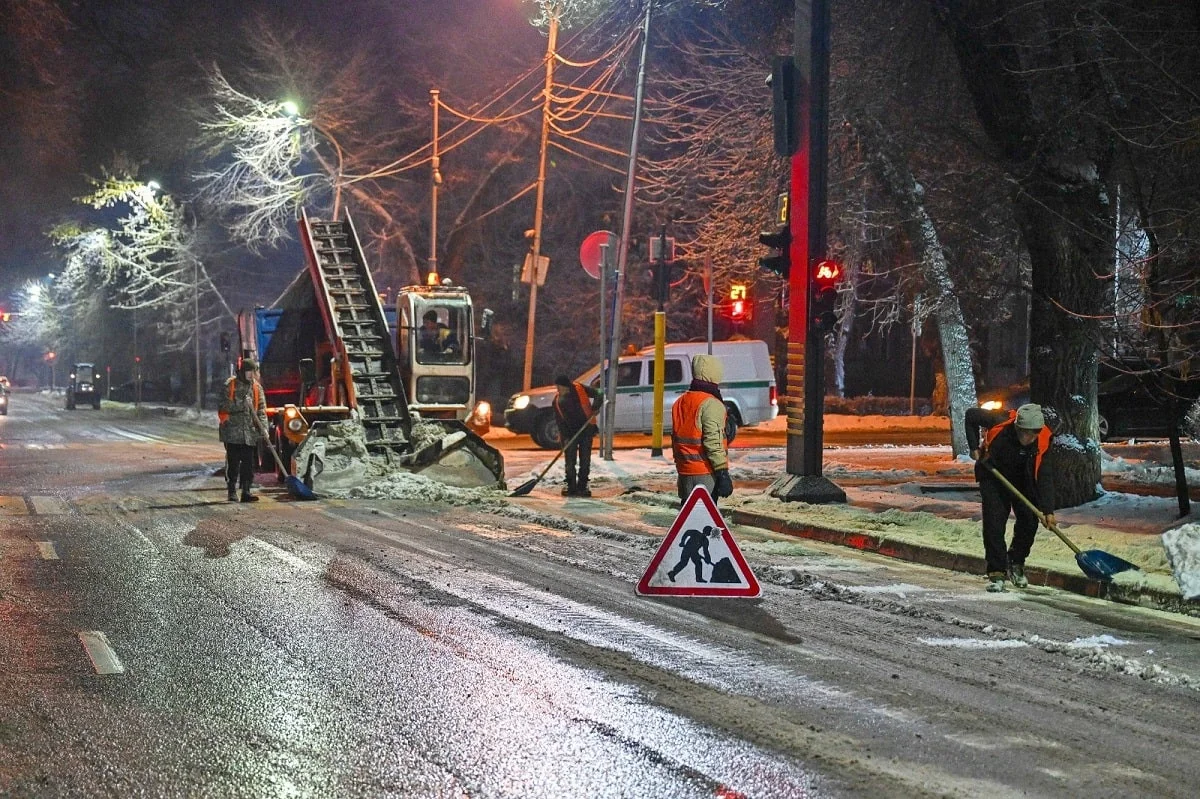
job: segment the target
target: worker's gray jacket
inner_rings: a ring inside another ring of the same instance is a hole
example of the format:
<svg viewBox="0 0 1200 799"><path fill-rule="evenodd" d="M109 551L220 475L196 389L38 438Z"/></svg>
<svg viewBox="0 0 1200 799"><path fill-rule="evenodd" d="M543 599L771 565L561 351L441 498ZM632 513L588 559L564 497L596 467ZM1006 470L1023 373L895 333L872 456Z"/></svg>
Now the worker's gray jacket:
<svg viewBox="0 0 1200 799"><path fill-rule="evenodd" d="M253 405L263 429L267 428L265 394L261 386L255 381L248 381L234 376L226 381L218 410L220 442L231 444L255 445L262 437L257 428L249 407Z"/></svg>

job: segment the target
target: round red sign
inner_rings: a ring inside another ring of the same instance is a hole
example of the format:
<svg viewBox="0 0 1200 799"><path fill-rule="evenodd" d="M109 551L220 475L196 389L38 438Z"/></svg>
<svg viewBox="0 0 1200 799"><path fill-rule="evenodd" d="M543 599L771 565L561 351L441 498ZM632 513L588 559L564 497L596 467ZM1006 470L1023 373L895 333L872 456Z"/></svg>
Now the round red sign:
<svg viewBox="0 0 1200 799"><path fill-rule="evenodd" d="M580 248L580 261L583 268L592 278L599 279L601 264L601 245L608 243L608 256L610 265L616 263L616 251L620 239L610 231L600 230L592 233L585 238Z"/></svg>

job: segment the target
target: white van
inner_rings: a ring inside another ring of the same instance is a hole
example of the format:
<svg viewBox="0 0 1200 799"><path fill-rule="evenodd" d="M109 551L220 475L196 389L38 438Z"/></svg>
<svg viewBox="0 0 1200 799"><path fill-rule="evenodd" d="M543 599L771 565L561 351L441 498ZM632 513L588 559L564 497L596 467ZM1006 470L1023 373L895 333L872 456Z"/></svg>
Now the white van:
<svg viewBox="0 0 1200 799"><path fill-rule="evenodd" d="M724 376L720 388L728 412L726 438L732 442L738 427L755 425L775 418L778 413L777 389L766 343L758 340L713 342L713 354L723 362ZM619 359L614 432L651 434L653 420L654 350L652 346ZM529 433L540 447L555 449L560 445L552 404L557 389L551 385L512 395L505 411L505 427L516 433ZM666 344L664 363L664 433L669 433L672 426L671 409L677 398L687 391L692 379L691 360L694 355L708 353L707 342ZM575 379L582 383L599 385L599 366L594 366Z"/></svg>

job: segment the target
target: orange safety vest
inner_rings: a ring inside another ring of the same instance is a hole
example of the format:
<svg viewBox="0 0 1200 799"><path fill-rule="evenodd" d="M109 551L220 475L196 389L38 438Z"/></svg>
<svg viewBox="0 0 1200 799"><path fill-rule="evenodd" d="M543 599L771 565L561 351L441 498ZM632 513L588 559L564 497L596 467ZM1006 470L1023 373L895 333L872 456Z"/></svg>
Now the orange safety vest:
<svg viewBox="0 0 1200 799"><path fill-rule="evenodd" d="M1037 451L1034 464L1034 479L1036 479L1044 456L1050 445L1052 434L1048 427L1043 426L1037 436ZM985 435L982 449L985 456L992 441L1007 427L1014 425L1017 415L1017 411L1009 411L1009 419L988 429Z"/></svg>
<svg viewBox="0 0 1200 799"><path fill-rule="evenodd" d="M672 434L672 450L678 474L690 476L712 474L713 470L703 448L703 432L699 423L700 406L708 399L715 399L712 395L701 391L686 391L675 403L672 410L673 429Z"/></svg>
<svg viewBox="0 0 1200 799"><path fill-rule="evenodd" d="M256 413L260 398L260 384L256 381L252 381L252 387L255 409ZM231 403L235 397L236 380L231 380L228 384L228 398ZM220 410L218 414L219 423L223 424L228 420L230 415L228 411Z"/></svg>
<svg viewBox="0 0 1200 799"><path fill-rule="evenodd" d="M591 402L586 390L579 382L572 382L572 386L579 400L581 409L584 414L590 418L591 414ZM560 398L557 392L553 400L553 405L557 414L562 418L566 418L559 405Z"/></svg>

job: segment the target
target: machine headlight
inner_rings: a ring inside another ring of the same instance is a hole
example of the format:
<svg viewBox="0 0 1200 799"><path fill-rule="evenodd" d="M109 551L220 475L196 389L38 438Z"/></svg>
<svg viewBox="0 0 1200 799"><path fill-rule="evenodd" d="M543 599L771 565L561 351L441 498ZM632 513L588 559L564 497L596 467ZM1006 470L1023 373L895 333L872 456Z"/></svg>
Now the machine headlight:
<svg viewBox="0 0 1200 799"><path fill-rule="evenodd" d="M513 408L516 410L521 410L527 407L531 403L531 398L529 395L521 394L513 401Z"/></svg>
<svg viewBox="0 0 1200 799"><path fill-rule="evenodd" d="M989 400L980 404L980 407L985 410L1001 410L1003 407L1003 403L998 400Z"/></svg>
<svg viewBox="0 0 1200 799"><path fill-rule="evenodd" d="M490 421L491 415L491 404L485 401L480 401L475 408L472 415L479 421Z"/></svg>
<svg viewBox="0 0 1200 799"><path fill-rule="evenodd" d="M303 427L303 422L298 418L292 418L287 423L287 429L292 432L299 432Z"/></svg>

